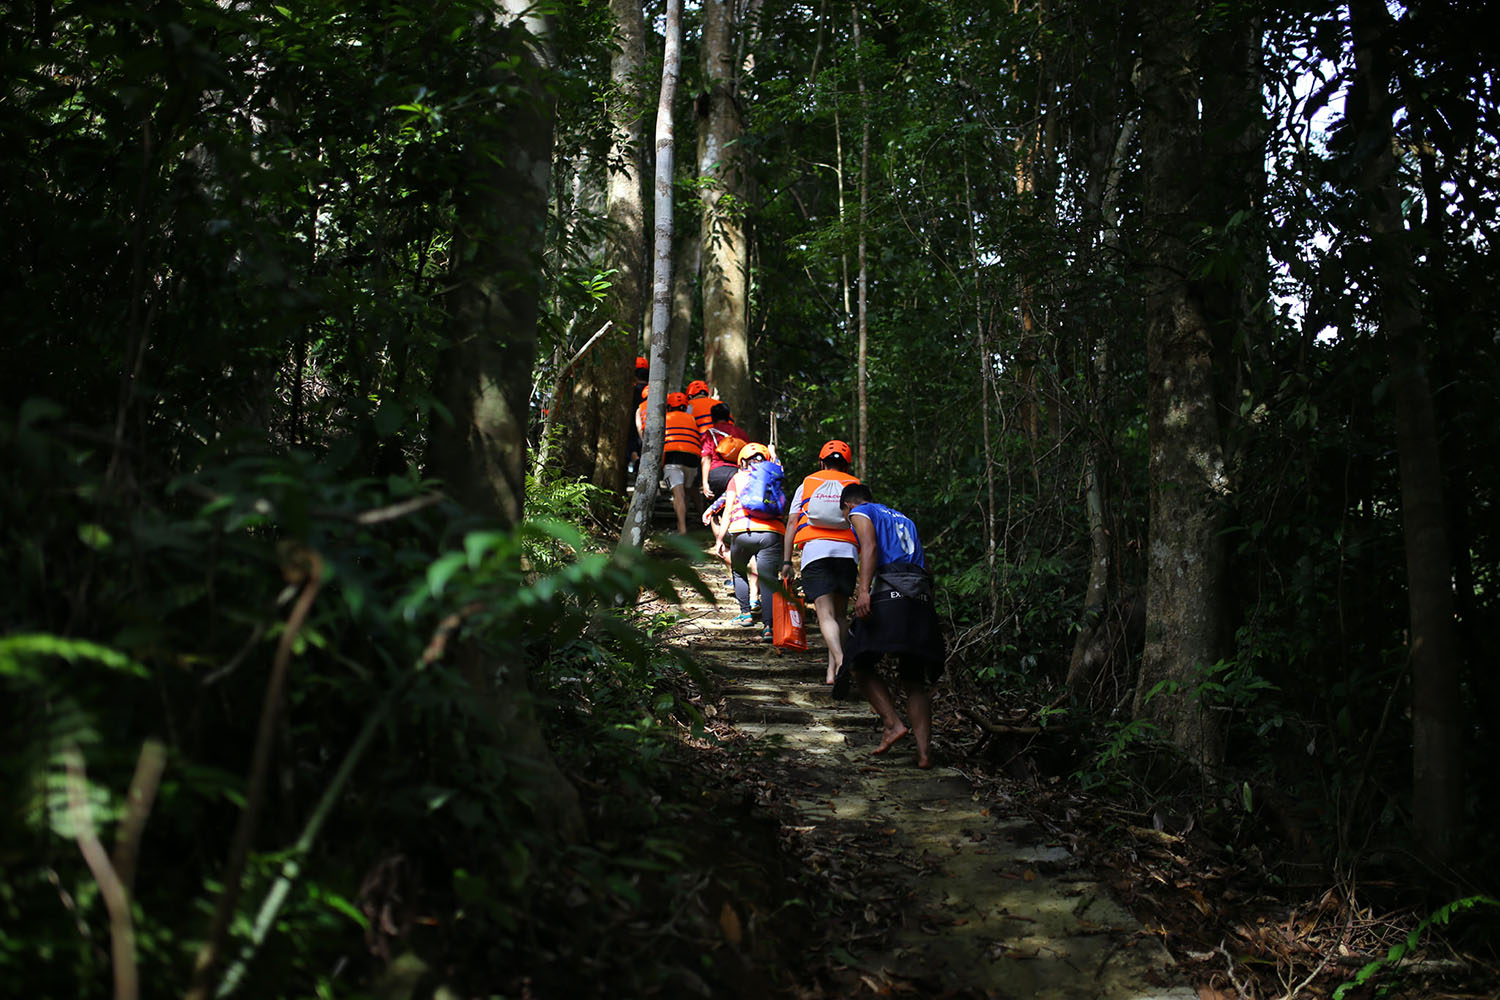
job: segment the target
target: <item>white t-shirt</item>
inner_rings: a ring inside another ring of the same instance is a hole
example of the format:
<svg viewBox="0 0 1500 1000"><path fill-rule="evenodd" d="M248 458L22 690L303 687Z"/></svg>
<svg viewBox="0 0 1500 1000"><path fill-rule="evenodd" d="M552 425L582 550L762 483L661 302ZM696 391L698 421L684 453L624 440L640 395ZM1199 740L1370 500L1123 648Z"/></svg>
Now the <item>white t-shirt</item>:
<svg viewBox="0 0 1500 1000"><path fill-rule="evenodd" d="M826 538L813 538L802 545L801 565L805 566L820 559L833 558L857 559L857 550L855 545L846 541ZM803 488L800 483L793 496L789 510L788 530L793 530L797 513L803 501Z"/></svg>

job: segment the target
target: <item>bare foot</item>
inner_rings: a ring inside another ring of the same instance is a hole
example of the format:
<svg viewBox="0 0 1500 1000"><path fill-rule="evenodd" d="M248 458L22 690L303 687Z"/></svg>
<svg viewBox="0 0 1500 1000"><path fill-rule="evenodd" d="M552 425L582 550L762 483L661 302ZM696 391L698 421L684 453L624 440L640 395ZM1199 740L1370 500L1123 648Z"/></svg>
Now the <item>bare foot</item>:
<svg viewBox="0 0 1500 1000"><path fill-rule="evenodd" d="M909 731L905 725L899 724L895 729L885 729L883 740L876 749L872 751L872 755L884 754L898 741L907 735Z"/></svg>
<svg viewBox="0 0 1500 1000"><path fill-rule="evenodd" d="M932 768L934 764L933 757L929 754L923 755L919 753L916 764L917 768L925 770Z"/></svg>

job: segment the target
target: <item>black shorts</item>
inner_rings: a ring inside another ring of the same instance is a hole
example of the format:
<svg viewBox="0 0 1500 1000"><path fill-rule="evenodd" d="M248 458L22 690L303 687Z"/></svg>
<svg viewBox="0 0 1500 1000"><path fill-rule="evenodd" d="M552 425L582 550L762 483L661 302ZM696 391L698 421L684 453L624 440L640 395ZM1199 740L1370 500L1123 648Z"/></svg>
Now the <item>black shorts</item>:
<svg viewBox="0 0 1500 1000"><path fill-rule="evenodd" d="M870 615L852 622L844 643L845 663L858 673L876 671L881 659L888 656L897 660L900 679L909 683L933 684L943 672L946 648L939 621L929 602L906 599L878 589L872 598Z"/></svg>
<svg viewBox="0 0 1500 1000"><path fill-rule="evenodd" d="M853 558L825 557L803 565L801 571L801 585L803 593L809 602L825 594L838 594L848 597L853 595L857 576L857 563Z"/></svg>
<svg viewBox="0 0 1500 1000"><path fill-rule="evenodd" d="M730 481L738 470L737 466L729 465L725 465L709 469L708 482L712 495L716 498L724 493Z"/></svg>

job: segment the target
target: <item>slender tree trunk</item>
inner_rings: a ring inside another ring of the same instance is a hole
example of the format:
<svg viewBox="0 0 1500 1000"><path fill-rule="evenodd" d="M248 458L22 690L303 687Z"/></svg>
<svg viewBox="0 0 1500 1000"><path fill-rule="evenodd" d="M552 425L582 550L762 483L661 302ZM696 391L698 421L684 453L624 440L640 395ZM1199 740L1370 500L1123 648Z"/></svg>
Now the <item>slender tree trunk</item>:
<svg viewBox="0 0 1500 1000"><path fill-rule="evenodd" d="M1223 624L1219 497L1227 491L1214 392L1214 355L1203 307L1191 282L1187 234L1201 177L1203 151L1198 121L1196 6L1193 0L1162 0L1145 12L1141 68L1143 165L1147 190L1144 227L1154 234L1147 258L1147 334L1150 513L1146 647L1134 703L1135 716L1156 722L1189 758L1208 766L1221 758L1221 738L1212 713L1197 694L1202 671L1221 657Z"/></svg>
<svg viewBox="0 0 1500 1000"><path fill-rule="evenodd" d="M857 341L857 329L853 304L846 236L842 236L839 242L840 284L846 351L850 342ZM847 221L844 162L840 114L835 106L833 117L835 140L835 172L839 228L841 234L847 233ZM860 440L857 410L855 416L855 442L858 447Z"/></svg>
<svg viewBox="0 0 1500 1000"><path fill-rule="evenodd" d="M663 65L655 132L654 259L649 387L643 446L635 488L620 535L618 550L643 547L654 505L664 457L664 433L669 319L672 286L671 279L673 220L672 186L674 167L673 107L679 76L681 40L681 0L667 0Z"/></svg>
<svg viewBox="0 0 1500 1000"><path fill-rule="evenodd" d="M737 422L752 433L758 432L748 346L748 258L744 226L745 196L744 154L740 145L743 129L738 83L733 0L704 0L703 63L709 90L698 102L700 121L699 179L701 208L702 296L706 379L733 411Z"/></svg>
<svg viewBox="0 0 1500 1000"><path fill-rule="evenodd" d="M1084 455L1085 510L1090 540L1090 568L1085 590L1084 611L1070 659L1066 680L1068 690L1078 696L1093 679L1086 675L1084 655L1089 645L1093 626L1103 619L1110 603L1109 585L1114 553L1108 528L1109 517L1102 480L1103 456L1111 426L1109 398L1110 380L1108 338L1091 333L1086 339L1085 352L1093 391L1092 412ZM1113 268L1119 241L1118 218L1118 190L1136 127L1134 119L1126 118L1120 129L1099 186L1099 213L1101 228L1102 266Z"/></svg>
<svg viewBox="0 0 1500 1000"><path fill-rule="evenodd" d="M982 264L978 247L976 218L973 206L966 151L963 169L965 204L970 240L970 265L974 270L974 307L979 368L979 383L981 407L982 459L984 463L987 499L984 515L986 566L988 590L988 613L994 617L999 606L997 561L995 480L990 421L990 400L994 372L987 340L981 281Z"/></svg>
<svg viewBox="0 0 1500 1000"><path fill-rule="evenodd" d="M1410 619L1409 656L1412 684L1413 820L1419 842L1432 859L1445 862L1454 856L1463 807L1462 713L1450 551L1444 507L1443 478L1435 413L1427 375L1427 350L1422 337L1423 321L1401 209L1402 194L1397 183L1389 83L1391 73L1383 58L1380 38L1390 26L1389 15L1377 0L1355 0L1349 5L1358 83L1350 113L1376 141L1369 144L1372 153L1362 166L1361 186L1375 243L1382 331L1390 349Z"/></svg>
<svg viewBox="0 0 1500 1000"><path fill-rule="evenodd" d="M857 262L857 413L858 449L856 455L857 474L862 480L868 477L868 446L869 430L868 407L868 327L867 234L870 132L869 105L860 53L861 39L859 7L856 2L852 7L857 84L861 107L862 131L860 166Z"/></svg>

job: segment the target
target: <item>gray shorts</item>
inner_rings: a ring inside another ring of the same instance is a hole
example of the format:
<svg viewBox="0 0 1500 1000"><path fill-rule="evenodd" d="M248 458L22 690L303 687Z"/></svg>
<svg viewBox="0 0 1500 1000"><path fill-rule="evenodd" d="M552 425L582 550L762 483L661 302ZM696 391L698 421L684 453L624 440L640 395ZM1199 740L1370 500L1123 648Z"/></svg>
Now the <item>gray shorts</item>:
<svg viewBox="0 0 1500 1000"><path fill-rule="evenodd" d="M852 596L856 585L857 565L855 560L835 557L826 557L803 565L801 569L801 587L806 600L811 601L825 594L841 594L846 597Z"/></svg>
<svg viewBox="0 0 1500 1000"><path fill-rule="evenodd" d="M696 481L699 469L695 466L690 466L670 463L664 464L664 478L670 488L689 486Z"/></svg>

